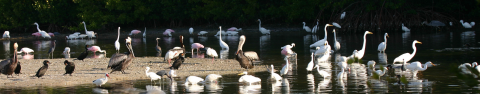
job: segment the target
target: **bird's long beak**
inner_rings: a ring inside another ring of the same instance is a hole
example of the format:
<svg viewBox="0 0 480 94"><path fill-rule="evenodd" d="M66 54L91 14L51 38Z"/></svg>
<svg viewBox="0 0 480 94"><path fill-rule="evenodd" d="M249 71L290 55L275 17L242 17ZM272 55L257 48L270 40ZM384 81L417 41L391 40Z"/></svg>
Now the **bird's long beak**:
<svg viewBox="0 0 480 94"><path fill-rule="evenodd" d="M367 30L367 34L374 34L372 32L368 31Z"/></svg>
<svg viewBox="0 0 480 94"><path fill-rule="evenodd" d="M423 43L421 42L415 42L421 44Z"/></svg>
<svg viewBox="0 0 480 94"><path fill-rule="evenodd" d="M435 64L431 63L433 66L437 66Z"/></svg>
<svg viewBox="0 0 480 94"><path fill-rule="evenodd" d="M387 33L387 38L389 38L389 35Z"/></svg>
<svg viewBox="0 0 480 94"><path fill-rule="evenodd" d="M326 25L328 26L332 26L334 25L328 24Z"/></svg>

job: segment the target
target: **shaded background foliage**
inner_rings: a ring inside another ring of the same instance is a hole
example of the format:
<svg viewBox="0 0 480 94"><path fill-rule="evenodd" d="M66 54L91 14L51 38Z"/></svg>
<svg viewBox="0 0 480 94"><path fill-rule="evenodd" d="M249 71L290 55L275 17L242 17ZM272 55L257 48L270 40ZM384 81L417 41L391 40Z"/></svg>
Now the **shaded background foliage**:
<svg viewBox="0 0 480 94"><path fill-rule="evenodd" d="M311 26L318 19L322 23L338 22L345 27L351 27L354 29L367 29L392 26L401 26L401 23L405 23L409 26L420 26L422 21L438 20L445 22L453 22L459 24L458 20L462 19L466 21L476 21L480 14L479 0L374 0L225 0L118 0L0 0L0 30L7 30L20 33L27 32L33 28L32 23L37 22L41 24L41 29L49 31L67 32L68 31L83 31L83 25L79 22L86 21L88 29L97 30L104 30L114 28L118 26L137 27L155 27L153 28L170 27L214 26L221 25L229 25L252 26L256 25L255 21L260 18L264 24L276 24L297 25L305 21ZM343 20L339 19L342 12L346 12L347 16Z"/></svg>

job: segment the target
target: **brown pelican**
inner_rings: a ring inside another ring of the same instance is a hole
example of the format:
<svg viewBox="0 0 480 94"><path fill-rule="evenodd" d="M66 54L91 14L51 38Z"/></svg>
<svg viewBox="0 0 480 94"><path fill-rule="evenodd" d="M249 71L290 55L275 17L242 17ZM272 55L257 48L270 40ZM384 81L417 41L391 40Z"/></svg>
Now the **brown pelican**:
<svg viewBox="0 0 480 94"><path fill-rule="evenodd" d="M73 59L76 60L80 60L85 61L83 60L87 57L88 53L88 45L85 45L85 51L80 54L77 58L78 59Z"/></svg>
<svg viewBox="0 0 480 94"><path fill-rule="evenodd" d="M13 75L12 75L17 67L18 66L17 51L18 44L16 43L14 43L14 54L12 58L10 59L4 60L0 62L0 72L3 74L7 75L7 79L9 74L10 75L13 77Z"/></svg>
<svg viewBox="0 0 480 94"><path fill-rule="evenodd" d="M245 42L245 37L243 34L241 37L240 35L239 43L236 55L236 60L240 63L241 67L246 69L250 69L254 67L251 61L255 58L253 58L251 57L256 57L257 60L259 55L255 56L257 54L254 52L246 52L244 53L242 49L243 45Z"/></svg>
<svg viewBox="0 0 480 94"><path fill-rule="evenodd" d="M21 67L20 62L17 62L17 66L14 72L16 72L14 73L18 75L17 76L20 74L22 74L21 71Z"/></svg>
<svg viewBox="0 0 480 94"><path fill-rule="evenodd" d="M48 69L48 64L49 64L51 63L47 60L46 60L42 63L44 64L37 72L35 76L39 78L43 76L46 72Z"/></svg>
<svg viewBox="0 0 480 94"><path fill-rule="evenodd" d="M72 76L72 72L73 73L75 69L75 65L74 62L70 62L67 60L65 60L64 63L66 65L65 68L66 73L63 75L70 74L70 76Z"/></svg>
<svg viewBox="0 0 480 94"><path fill-rule="evenodd" d="M112 57L111 57L107 68L111 68L113 70L109 73L113 73L115 71L120 71L124 74L129 74L124 72L124 70L128 67L131 62L132 64L134 57L135 59L134 54L131 45L131 41L129 37L126 40L126 46L129 51L130 52L124 53L117 53L112 55Z"/></svg>

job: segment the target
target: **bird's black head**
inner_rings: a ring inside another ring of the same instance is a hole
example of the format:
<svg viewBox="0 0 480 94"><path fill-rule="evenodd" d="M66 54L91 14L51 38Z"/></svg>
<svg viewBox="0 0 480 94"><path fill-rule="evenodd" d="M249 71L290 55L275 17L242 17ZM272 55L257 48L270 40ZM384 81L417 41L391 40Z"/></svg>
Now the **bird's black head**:
<svg viewBox="0 0 480 94"><path fill-rule="evenodd" d="M70 65L70 62L67 60L65 60L64 63L66 65Z"/></svg>
<svg viewBox="0 0 480 94"><path fill-rule="evenodd" d="M42 63L45 65L47 65L51 63L47 60L46 60Z"/></svg>

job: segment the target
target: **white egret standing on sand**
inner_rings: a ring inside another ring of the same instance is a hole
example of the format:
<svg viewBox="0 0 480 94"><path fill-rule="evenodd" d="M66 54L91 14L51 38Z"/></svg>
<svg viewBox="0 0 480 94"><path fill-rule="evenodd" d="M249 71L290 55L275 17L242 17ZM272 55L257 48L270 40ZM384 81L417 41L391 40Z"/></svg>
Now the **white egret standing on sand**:
<svg viewBox="0 0 480 94"><path fill-rule="evenodd" d="M387 32L386 34L385 32L384 37L384 42L381 42L378 46L378 51L383 52L385 52L386 47L387 43L387 37L389 37Z"/></svg>
<svg viewBox="0 0 480 94"><path fill-rule="evenodd" d="M313 31L307 26L306 27L306 23L304 21L303 24L303 28L305 31L310 33L311 32Z"/></svg>
<svg viewBox="0 0 480 94"><path fill-rule="evenodd" d="M425 63L423 69L421 65L422 65L421 62L416 61L414 62L413 62L406 66L406 69L411 70L411 71L413 75L412 77L416 77L417 72L420 71L425 71L428 67L429 66L431 65L436 66L431 62L429 61Z"/></svg>
<svg viewBox="0 0 480 94"><path fill-rule="evenodd" d="M153 72L148 72L150 68L151 67L146 67L145 71L147 78L148 76L151 80L151 82L155 80L160 80L161 78L162 77Z"/></svg>
<svg viewBox="0 0 480 94"><path fill-rule="evenodd" d="M337 41L335 29L333 31L334 35L334 39L335 43L334 44L335 50L340 50L341 47L339 42Z"/></svg>
<svg viewBox="0 0 480 94"><path fill-rule="evenodd" d="M324 45L327 40L327 32L326 28L329 26L333 26L334 25L326 24L324 29L325 33L324 39L318 41L310 45L310 47L318 47Z"/></svg>
<svg viewBox="0 0 480 94"><path fill-rule="evenodd" d="M358 59L362 59L365 53L366 39L366 35L369 34L374 34L372 32L368 31L366 31L363 38L364 39L362 49L358 51L355 53L354 52L354 57L357 57Z"/></svg>
<svg viewBox="0 0 480 94"><path fill-rule="evenodd" d="M416 48L415 44L417 43L422 44L422 43L416 40L414 40L412 44L412 48L415 50L411 53L413 54L407 53L405 53L399 56L394 59L394 63L397 62L407 62L411 60L416 53Z"/></svg>
<svg viewBox="0 0 480 94"><path fill-rule="evenodd" d="M114 44L115 46L116 51L118 52L120 49L119 37L120 35L120 27L118 27L118 30L117 39Z"/></svg>
<svg viewBox="0 0 480 94"><path fill-rule="evenodd" d="M260 19L256 20L259 22L259 30L262 34L266 34L269 35L270 34L270 30L267 29L263 27L261 27L261 20Z"/></svg>
<svg viewBox="0 0 480 94"><path fill-rule="evenodd" d="M221 30L222 32L221 27L222 26L219 27L220 31L219 30L220 34L219 37L220 35L219 40L221 48L222 46L222 51L223 49L228 50L229 48L229 46L223 41L221 36L222 36L221 32L222 34Z"/></svg>

